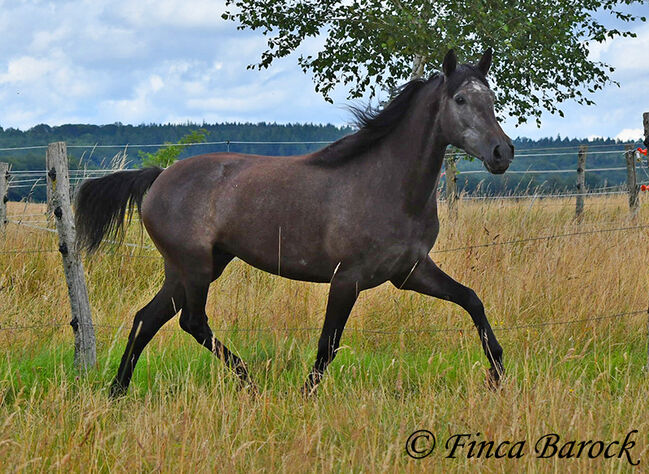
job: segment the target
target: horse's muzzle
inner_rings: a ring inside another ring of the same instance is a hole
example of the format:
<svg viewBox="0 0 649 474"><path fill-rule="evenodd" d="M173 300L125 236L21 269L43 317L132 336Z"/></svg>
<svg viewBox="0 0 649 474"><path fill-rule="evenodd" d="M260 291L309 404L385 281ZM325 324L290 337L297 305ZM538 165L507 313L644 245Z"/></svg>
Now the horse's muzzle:
<svg viewBox="0 0 649 474"><path fill-rule="evenodd" d="M490 154L491 156L483 160L488 171L493 174L503 174L508 168L514 157L514 147L510 140L502 140L493 147Z"/></svg>

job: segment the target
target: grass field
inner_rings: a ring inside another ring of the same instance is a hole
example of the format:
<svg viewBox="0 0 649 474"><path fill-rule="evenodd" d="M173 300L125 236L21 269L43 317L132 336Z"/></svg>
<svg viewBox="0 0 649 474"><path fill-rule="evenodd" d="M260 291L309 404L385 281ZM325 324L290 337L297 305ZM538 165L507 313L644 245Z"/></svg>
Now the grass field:
<svg viewBox="0 0 649 474"><path fill-rule="evenodd" d="M238 390L233 375L171 320L148 347L139 363L127 398L116 402L107 399L107 387L117 368L135 312L153 296L162 282L161 258L155 252L122 247L85 262L97 336L98 368L86 377L78 377L72 368L73 342L67 294L55 235L9 223L0 243L0 468L7 471L218 472L386 471L485 472L556 471L564 472L629 471L632 467L626 458L537 459L533 446L543 434L558 433L562 440L622 441L630 430L637 430L631 459L644 471L649 467L649 374L642 372L647 356L647 314L536 326L646 309L649 299L649 228L606 232L433 254L434 260L453 277L476 290L503 347L507 374L500 391L489 391L485 380L487 363L468 315L452 304L395 289L388 284L362 294L352 314L339 354L315 398L304 400L298 392L314 358L325 302L328 286L289 281L256 270L236 260L212 287L207 310L214 332L245 360L262 393L257 398ZM442 208L442 231L435 250L591 230L649 224L649 210L645 204L636 218L630 220L625 196L589 198L582 223L575 222L573 200L461 202L458 221L449 222ZM468 447L447 458L446 439L460 433L473 434L472 441L526 441L520 459L468 458ZM436 450L426 459L412 460L405 452L406 439L417 429L429 429L437 438ZM25 204L9 203L9 215L25 213ZM128 241L139 242L137 228L132 228ZM30 204L27 214L43 209Z"/></svg>

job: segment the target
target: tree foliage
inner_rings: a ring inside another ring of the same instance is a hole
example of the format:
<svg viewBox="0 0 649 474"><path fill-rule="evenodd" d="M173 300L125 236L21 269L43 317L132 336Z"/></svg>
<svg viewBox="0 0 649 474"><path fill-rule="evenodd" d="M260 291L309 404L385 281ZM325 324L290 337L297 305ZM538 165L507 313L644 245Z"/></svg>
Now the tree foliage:
<svg viewBox="0 0 649 474"><path fill-rule="evenodd" d="M493 48L496 59L490 73L499 97L498 110L518 118L520 124L533 116L539 124L542 110L563 115L559 105L570 98L582 104L593 104L590 94L610 83L612 67L589 57L589 45L617 37L634 37L632 30L605 27L600 18L605 17L618 24L629 26L632 22L646 20L621 11L624 7L638 3L644 4L647 0L523 0L514 2L501 0L299 0L226 0L229 9L222 17L238 23L238 29L260 30L267 38L267 48L254 68L268 68L275 60L293 53L309 38L323 38L325 43L317 54L302 53L297 60L303 71L312 73L316 88L329 102L332 90L340 83L348 89L350 98L358 98L368 92L371 98L381 89L390 90L410 77L420 63L424 75L433 74L449 47L455 48L459 57L468 61L476 60L487 47Z"/></svg>
<svg viewBox="0 0 649 474"><path fill-rule="evenodd" d="M165 143L165 146L152 153L139 151L138 154L142 162L142 167L157 166L165 168L177 161L181 153L189 144L204 143L209 132L204 129L193 130L193 131L181 138L178 144Z"/></svg>

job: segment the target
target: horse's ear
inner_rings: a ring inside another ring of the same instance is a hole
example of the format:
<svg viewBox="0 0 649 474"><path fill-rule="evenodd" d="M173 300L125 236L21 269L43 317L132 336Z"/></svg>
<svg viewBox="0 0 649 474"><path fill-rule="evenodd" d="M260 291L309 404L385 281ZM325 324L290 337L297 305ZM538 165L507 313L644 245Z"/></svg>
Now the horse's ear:
<svg viewBox="0 0 649 474"><path fill-rule="evenodd" d="M486 76L489 70L491 65L493 52L491 48L488 48L483 54L478 64L478 68L482 74Z"/></svg>
<svg viewBox="0 0 649 474"><path fill-rule="evenodd" d="M448 77L453 73L456 68L457 64L457 58L453 49L450 49L444 58L442 67L444 75Z"/></svg>

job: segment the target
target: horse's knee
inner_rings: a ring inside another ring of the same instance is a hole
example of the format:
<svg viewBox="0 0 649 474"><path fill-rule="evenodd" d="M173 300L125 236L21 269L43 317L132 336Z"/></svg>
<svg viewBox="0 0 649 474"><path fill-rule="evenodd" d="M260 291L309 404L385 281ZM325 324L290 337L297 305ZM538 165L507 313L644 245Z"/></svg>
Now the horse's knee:
<svg viewBox="0 0 649 474"><path fill-rule="evenodd" d="M147 316L146 307L139 310L135 315L131 334L132 338L138 339L139 338L146 338L153 335L155 333Z"/></svg>
<svg viewBox="0 0 649 474"><path fill-rule="evenodd" d="M484 315L484 306L480 298L479 298L474 290L470 288L466 288L466 292L464 300L465 309L472 315L476 314L480 314Z"/></svg>
<svg viewBox="0 0 649 474"><path fill-rule="evenodd" d="M179 319L179 324L181 328L186 332L192 335L196 335L202 330L205 325L205 321L206 317L199 315L193 315L183 310Z"/></svg>

